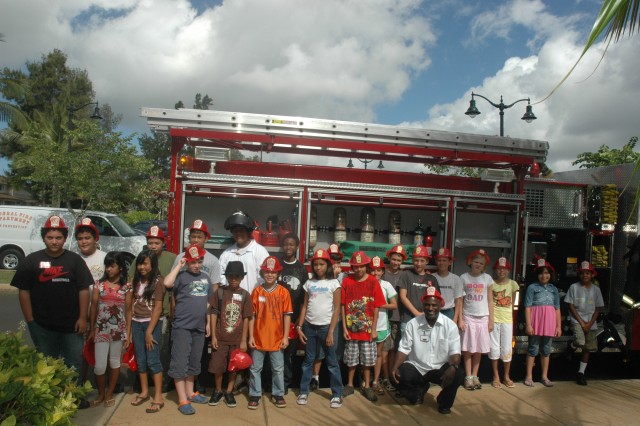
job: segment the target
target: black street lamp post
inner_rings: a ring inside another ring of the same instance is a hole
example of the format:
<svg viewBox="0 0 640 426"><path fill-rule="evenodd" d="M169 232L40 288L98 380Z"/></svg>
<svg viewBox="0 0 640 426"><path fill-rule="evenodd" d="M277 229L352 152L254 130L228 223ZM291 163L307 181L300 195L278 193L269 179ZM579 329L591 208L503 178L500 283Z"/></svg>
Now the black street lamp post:
<svg viewBox="0 0 640 426"><path fill-rule="evenodd" d="M485 100L495 108L499 109L500 121L500 137L504 136L504 110L510 108L520 102L527 101L528 103L525 113L521 119L529 123L537 119L532 110L532 107L530 103L530 98L526 98L520 99L508 105L504 104L502 96L500 98L500 103L495 103L484 96L472 92L472 98L468 109L465 114L474 119L481 112L477 109L474 97L477 96Z"/></svg>
<svg viewBox="0 0 640 426"><path fill-rule="evenodd" d="M73 117L74 113L81 110L86 107L90 105L95 105L93 113L89 118L101 120L103 118L100 113L99 104L96 100L96 102L90 102L83 105L79 107L69 106L68 109L68 125L71 129L73 125ZM68 138L68 153L72 152L72 143L70 135Z"/></svg>

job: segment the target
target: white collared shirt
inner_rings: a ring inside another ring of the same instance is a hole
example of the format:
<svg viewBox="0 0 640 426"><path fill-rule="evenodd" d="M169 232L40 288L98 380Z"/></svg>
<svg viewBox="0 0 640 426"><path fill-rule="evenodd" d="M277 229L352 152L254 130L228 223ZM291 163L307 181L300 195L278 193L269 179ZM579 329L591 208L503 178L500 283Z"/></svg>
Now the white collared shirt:
<svg viewBox="0 0 640 426"><path fill-rule="evenodd" d="M452 355L461 354L460 341L460 337L457 325L450 319L443 314L439 314L436 322L433 327L429 325L424 315L420 315L412 319L407 323L406 330L401 339L398 350L408 356L407 361L416 367L417 370L423 375L432 370L437 370L447 363Z"/></svg>
<svg viewBox="0 0 640 426"><path fill-rule="evenodd" d="M224 275L227 264L231 261L242 261L246 274L241 283L240 287L246 290L251 294L255 288L263 283L260 273L260 267L263 262L269 255L268 251L253 239L246 247L240 248L235 243L224 251L220 257L220 265L222 273L221 281L221 285L225 286L228 284Z"/></svg>

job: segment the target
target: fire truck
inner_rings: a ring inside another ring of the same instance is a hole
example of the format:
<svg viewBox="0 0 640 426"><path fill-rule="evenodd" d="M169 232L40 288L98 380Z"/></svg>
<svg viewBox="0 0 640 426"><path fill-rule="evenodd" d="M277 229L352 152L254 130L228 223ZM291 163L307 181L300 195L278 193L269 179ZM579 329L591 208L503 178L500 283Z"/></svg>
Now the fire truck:
<svg viewBox="0 0 640 426"><path fill-rule="evenodd" d="M529 177L531 167L546 160L549 144L543 141L430 130L418 128L277 115L189 109L164 109L144 107L140 111L152 130L170 134L172 165L169 199L167 248L176 253L184 248L184 231L194 219L204 219L213 235L205 247L217 256L234 242L222 223L237 209L249 214L260 228L253 233L272 255L280 253L278 237L293 231L300 237L299 258L305 261L315 251L337 241L345 255L344 269L350 254L359 249L381 257L395 244L404 244L409 254L417 242L434 249L447 246L455 257L452 272L459 274L467 272L466 257L474 250L484 248L492 260L504 255L513 266L512 277L524 287L533 255L552 255L563 229L569 229L582 236L574 242L576 258L584 259L587 242L583 219L588 185L552 182ZM426 165L477 168L483 170L480 177L427 173ZM526 345L521 300L516 300L516 334L520 335L515 348L521 352ZM544 223L539 221L554 215L552 199L568 213L560 222ZM252 159L232 160L238 151L251 153ZM571 280L572 263L565 262L570 274L561 271L562 278ZM606 235L592 234L591 246L601 246L598 239ZM553 192L559 188L571 194Z"/></svg>

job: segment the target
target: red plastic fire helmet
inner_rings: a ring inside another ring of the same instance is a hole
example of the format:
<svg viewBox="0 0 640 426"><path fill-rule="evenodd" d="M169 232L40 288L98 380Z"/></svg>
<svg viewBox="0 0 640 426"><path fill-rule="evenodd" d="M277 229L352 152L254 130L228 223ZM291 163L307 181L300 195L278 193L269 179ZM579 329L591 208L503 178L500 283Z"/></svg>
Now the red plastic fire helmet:
<svg viewBox="0 0 640 426"><path fill-rule="evenodd" d="M228 367L228 371L235 372L243 370L249 368L252 364L252 359L247 352L242 352L238 347L232 351L230 358Z"/></svg>

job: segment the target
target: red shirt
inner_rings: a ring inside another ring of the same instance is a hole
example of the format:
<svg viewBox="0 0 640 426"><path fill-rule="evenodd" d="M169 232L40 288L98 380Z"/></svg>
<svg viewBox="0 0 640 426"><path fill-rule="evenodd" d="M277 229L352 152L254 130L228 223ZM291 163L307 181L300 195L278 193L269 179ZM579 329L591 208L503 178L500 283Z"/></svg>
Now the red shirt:
<svg viewBox="0 0 640 426"><path fill-rule="evenodd" d="M345 309L346 327L350 334L351 339L358 340L369 341L371 333L375 324L373 325L374 309L378 308L386 303L381 287L377 279L370 275L364 281L359 282L350 275L342 281L342 298L341 302Z"/></svg>

